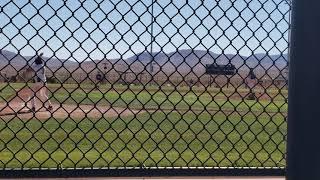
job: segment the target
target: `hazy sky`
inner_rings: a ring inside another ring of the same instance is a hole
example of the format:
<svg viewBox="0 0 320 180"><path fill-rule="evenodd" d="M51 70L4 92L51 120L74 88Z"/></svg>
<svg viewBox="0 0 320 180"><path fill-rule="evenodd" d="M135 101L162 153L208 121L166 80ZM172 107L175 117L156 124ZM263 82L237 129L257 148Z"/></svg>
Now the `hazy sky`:
<svg viewBox="0 0 320 180"><path fill-rule="evenodd" d="M65 0L1 0L0 23L1 30L0 35L0 48L16 52L20 51L21 55L34 55L36 50L42 50L46 56L55 56L59 58L74 59L80 61L89 59L116 58L126 58L145 50L151 51L151 41L153 45L153 52L161 51L170 52L180 49L193 49L208 50L219 53L250 55L252 51L259 53L267 52L274 54L286 53L287 49L289 6L283 0L178 0ZM152 16L152 6L153 10L154 22ZM153 33L150 32L153 25ZM154 37L154 41L152 41L152 33Z"/></svg>

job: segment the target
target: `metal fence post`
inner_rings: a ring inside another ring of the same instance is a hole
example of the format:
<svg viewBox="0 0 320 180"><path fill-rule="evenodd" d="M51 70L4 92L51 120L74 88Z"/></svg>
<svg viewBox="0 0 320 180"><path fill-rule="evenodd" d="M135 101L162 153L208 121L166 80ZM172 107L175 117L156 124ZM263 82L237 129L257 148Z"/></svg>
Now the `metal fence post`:
<svg viewBox="0 0 320 180"><path fill-rule="evenodd" d="M320 117L319 119L320 111L319 105L320 99L320 79L319 70L320 64L318 51L320 51L320 25L319 21L320 15L320 1L316 0L304 1L295 0L293 3L292 30L290 56L289 102L288 129L288 142L287 149L288 153L287 170L287 180L300 180L304 179L313 180L320 180L320 140L319 142L320 134Z"/></svg>

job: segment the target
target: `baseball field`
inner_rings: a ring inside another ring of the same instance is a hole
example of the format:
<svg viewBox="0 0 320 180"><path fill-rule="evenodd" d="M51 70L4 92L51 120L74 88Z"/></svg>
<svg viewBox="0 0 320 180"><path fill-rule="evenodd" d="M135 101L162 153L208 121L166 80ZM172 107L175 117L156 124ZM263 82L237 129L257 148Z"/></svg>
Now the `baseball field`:
<svg viewBox="0 0 320 180"><path fill-rule="evenodd" d="M287 106L287 90L281 90L270 88L266 90L256 90L257 100L246 100L248 90L243 88L218 88L127 85L101 85L97 88L90 84L49 84L50 99L53 103L54 110L50 112L40 106L35 113L28 112L30 91L30 84L20 83L1 83L0 89L0 168L45 168L140 167L231 167L282 167L285 163L285 149ZM38 101L38 106L43 105Z"/></svg>

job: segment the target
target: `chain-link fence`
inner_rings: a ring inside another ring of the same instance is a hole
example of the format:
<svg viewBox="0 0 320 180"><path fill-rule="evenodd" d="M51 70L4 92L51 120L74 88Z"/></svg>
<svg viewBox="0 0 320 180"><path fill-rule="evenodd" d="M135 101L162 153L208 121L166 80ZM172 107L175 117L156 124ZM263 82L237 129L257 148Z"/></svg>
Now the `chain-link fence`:
<svg viewBox="0 0 320 180"><path fill-rule="evenodd" d="M10 169L66 169L70 168L103 169L143 169L180 168L184 169L207 168L221 169L226 167L241 168L281 169L285 167L287 102L288 52L288 42L290 18L290 2L285 0L221 0L217 1L205 0L142 0L92 0L80 1L76 0L54 1L0 0L0 25L0 67L1 73L0 98L0 168L4 171Z"/></svg>

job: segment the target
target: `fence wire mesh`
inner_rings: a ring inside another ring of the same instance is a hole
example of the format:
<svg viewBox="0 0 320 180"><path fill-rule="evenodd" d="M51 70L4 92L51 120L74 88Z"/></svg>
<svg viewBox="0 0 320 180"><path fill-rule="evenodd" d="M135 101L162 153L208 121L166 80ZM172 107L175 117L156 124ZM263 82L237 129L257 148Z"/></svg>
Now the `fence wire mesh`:
<svg viewBox="0 0 320 180"><path fill-rule="evenodd" d="M0 94L0 170L13 169L115 168L206 167L268 167L281 168L285 166L286 140L288 52L288 41L290 18L290 2L285 0L191 0L142 0L92 0L80 1L76 0L54 1L0 0L0 50L0 67L1 73Z"/></svg>

